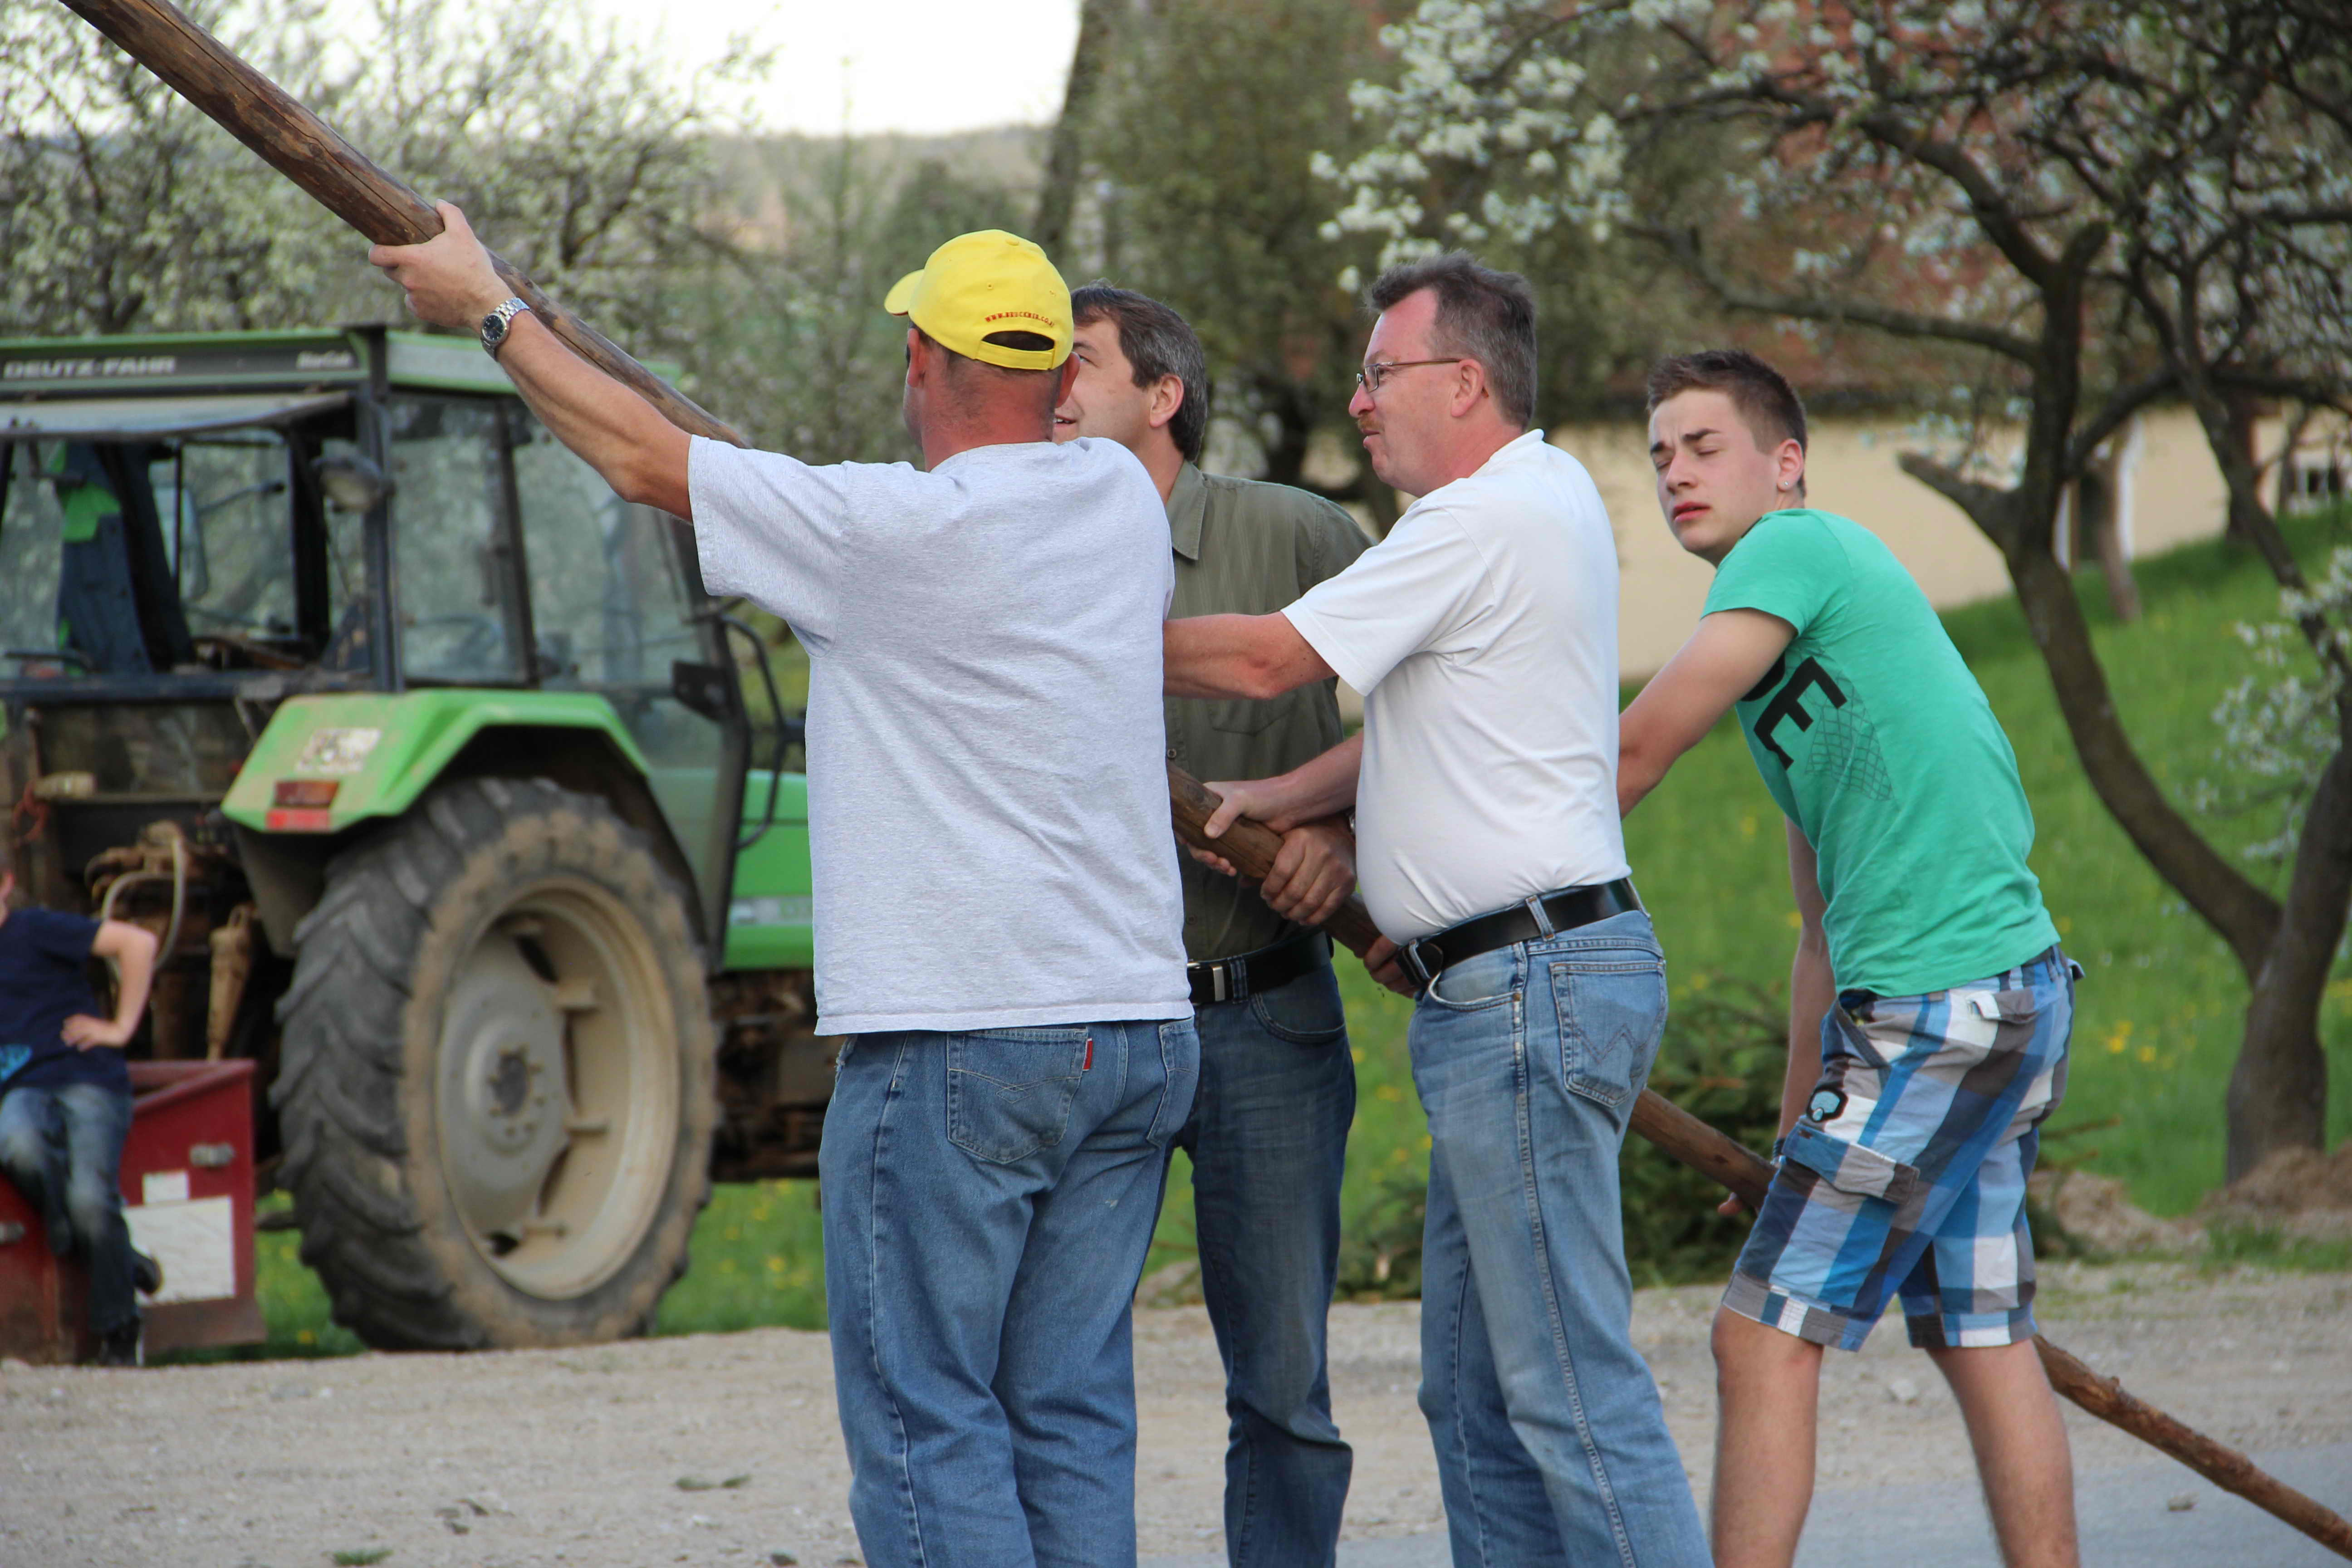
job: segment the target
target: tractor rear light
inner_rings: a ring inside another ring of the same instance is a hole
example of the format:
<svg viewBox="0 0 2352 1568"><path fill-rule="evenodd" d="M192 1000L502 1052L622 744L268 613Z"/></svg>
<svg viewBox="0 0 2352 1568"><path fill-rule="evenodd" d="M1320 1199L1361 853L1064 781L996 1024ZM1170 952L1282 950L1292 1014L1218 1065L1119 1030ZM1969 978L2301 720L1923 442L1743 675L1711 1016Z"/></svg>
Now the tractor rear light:
<svg viewBox="0 0 2352 1568"><path fill-rule="evenodd" d="M331 832L334 828L331 812L323 809L282 808L269 810L264 818L267 830L276 832Z"/></svg>
<svg viewBox="0 0 2352 1568"><path fill-rule="evenodd" d="M323 809L331 805L339 790L339 781L331 779L288 779L276 782L273 792L273 805L283 807Z"/></svg>

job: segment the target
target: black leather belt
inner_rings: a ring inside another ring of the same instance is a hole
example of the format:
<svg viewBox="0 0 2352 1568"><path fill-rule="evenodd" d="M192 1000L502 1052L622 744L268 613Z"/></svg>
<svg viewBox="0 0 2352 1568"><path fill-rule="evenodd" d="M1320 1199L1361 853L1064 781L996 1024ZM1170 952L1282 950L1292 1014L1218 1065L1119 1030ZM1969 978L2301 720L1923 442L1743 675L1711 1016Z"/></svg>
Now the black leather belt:
<svg viewBox="0 0 2352 1568"><path fill-rule="evenodd" d="M1283 942L1246 953L1220 960L1187 963L1192 1002L1197 1005L1234 1001L1286 984L1330 963L1330 939L1322 931L1306 931Z"/></svg>
<svg viewBox="0 0 2352 1568"><path fill-rule="evenodd" d="M1643 909L1629 878L1609 883L1575 888L1537 897L1498 911L1476 917L1402 946L1398 957L1404 971L1424 990L1449 966L1500 948L1549 936L1616 915Z"/></svg>

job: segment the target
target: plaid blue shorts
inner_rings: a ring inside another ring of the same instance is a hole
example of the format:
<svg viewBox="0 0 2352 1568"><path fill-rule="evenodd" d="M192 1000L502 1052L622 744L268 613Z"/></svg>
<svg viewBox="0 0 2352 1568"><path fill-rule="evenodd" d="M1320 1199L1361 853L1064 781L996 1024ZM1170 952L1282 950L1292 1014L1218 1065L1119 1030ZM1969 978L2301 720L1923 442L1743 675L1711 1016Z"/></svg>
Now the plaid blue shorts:
<svg viewBox="0 0 2352 1568"><path fill-rule="evenodd" d="M1822 1022L1823 1071L1807 1112L1789 1136L1763 1207L1740 1255L1723 1304L1740 1315L1825 1345L1858 1351L1892 1294L1899 1292L1912 1344L1927 1348L2008 1345L2032 1337L2033 1257L2024 1205L2042 1122L2063 1099L2076 968L2054 947L2021 966L1970 984L1906 998L1848 992Z"/></svg>

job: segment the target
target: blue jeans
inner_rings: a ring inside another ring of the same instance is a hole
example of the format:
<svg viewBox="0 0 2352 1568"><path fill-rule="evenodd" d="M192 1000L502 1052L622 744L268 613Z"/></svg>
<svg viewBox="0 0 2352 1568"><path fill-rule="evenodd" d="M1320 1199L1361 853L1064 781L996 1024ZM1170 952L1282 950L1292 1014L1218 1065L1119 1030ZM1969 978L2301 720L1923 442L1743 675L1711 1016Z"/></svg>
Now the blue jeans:
<svg viewBox="0 0 2352 1568"><path fill-rule="evenodd" d="M1631 1110L1654 1059L1666 1012L1664 959L1645 914L1633 912L1478 956L1446 970L1419 1001L1409 1035L1416 1085L1429 1118L1433 1147L1424 1242L1422 1405L1432 1427L1456 1568L1538 1568L1541 1565L1698 1568L1710 1561L1699 1519L1649 1370L1630 1342L1631 1284L1623 1253L1618 1160Z"/></svg>
<svg viewBox="0 0 2352 1568"><path fill-rule="evenodd" d="M1353 1458L1331 1417L1326 1352L1327 1321L1337 1276L1340 1189L1357 1088L1336 976L1328 965L1261 994L1198 1008L1202 1076L1192 1115L1176 1141L1192 1159L1195 1212L1205 1300L1226 1373L1230 1426L1224 1504L1226 1549L1234 1568L1314 1568L1333 1563Z"/></svg>
<svg viewBox="0 0 2352 1568"><path fill-rule="evenodd" d="M0 1169L43 1215L52 1250L61 1257L72 1247L82 1251L89 1271L89 1327L101 1337L136 1322L140 1316L134 1292L131 1247L120 1192L120 1163L132 1116L131 1097L96 1084L74 1083L53 1087L20 1087L0 1096Z"/></svg>
<svg viewBox="0 0 2352 1568"><path fill-rule="evenodd" d="M1190 1020L862 1035L845 1045L820 1152L828 1304L839 1414L852 1466L851 1509L866 1563L875 1568L1115 1568L1136 1562L1131 1305L1154 1227L1172 1138L1190 1112L1198 1065L1198 1041Z"/></svg>

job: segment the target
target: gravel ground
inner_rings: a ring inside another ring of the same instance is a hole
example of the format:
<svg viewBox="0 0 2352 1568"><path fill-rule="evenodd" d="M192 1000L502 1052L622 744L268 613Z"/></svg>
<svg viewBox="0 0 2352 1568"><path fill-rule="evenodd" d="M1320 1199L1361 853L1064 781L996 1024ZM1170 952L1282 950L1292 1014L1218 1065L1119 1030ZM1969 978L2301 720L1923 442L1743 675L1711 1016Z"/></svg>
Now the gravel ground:
<svg viewBox="0 0 2352 1568"><path fill-rule="evenodd" d="M824 1337L772 1330L559 1352L385 1356L119 1372L0 1367L0 1568L296 1567L382 1560L395 1568L855 1563ZM2049 1267L2042 1298L2044 1328L2060 1342L2216 1439L2265 1454L2316 1449L2352 1439L2352 1275L2203 1274L2180 1264ZM1139 1313L1139 1514L1145 1556L1194 1557L1221 1550L1222 1382L1205 1316L1196 1308ZM1428 1534L1441 1521L1433 1462L1416 1405L1418 1307L1402 1303L1334 1309L1332 1374L1338 1415L1359 1456L1347 1532L1356 1542ZM1937 1481L1972 1486L1958 1412L1925 1359L1904 1348L1898 1324L1857 1356L1832 1358L1824 1397L1822 1485L1827 1491ZM1713 1434L1706 1336L1716 1290L1695 1288L1640 1294L1635 1335L1661 1380L1675 1436L1703 1493ZM2077 1414L2069 1420L2084 1479L2146 1465L2149 1449Z"/></svg>

